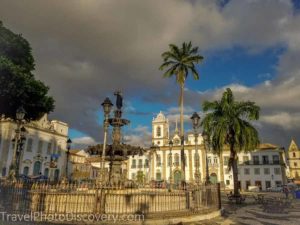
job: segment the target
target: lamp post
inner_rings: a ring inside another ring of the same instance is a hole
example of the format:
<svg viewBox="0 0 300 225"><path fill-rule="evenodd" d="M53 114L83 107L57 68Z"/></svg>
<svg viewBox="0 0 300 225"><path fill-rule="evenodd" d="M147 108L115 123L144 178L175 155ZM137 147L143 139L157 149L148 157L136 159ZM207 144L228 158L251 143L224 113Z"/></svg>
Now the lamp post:
<svg viewBox="0 0 300 225"><path fill-rule="evenodd" d="M202 133L202 134L204 145L205 154L206 160L206 176L205 183L206 185L210 184L209 170L208 163L207 151L208 135L204 130Z"/></svg>
<svg viewBox="0 0 300 225"><path fill-rule="evenodd" d="M109 98L107 97L101 105L102 105L104 114L104 120L103 124L104 130L104 138L103 145L101 162L100 167L100 172L101 180L104 185L105 181L105 155L107 140L107 135L109 124L109 115L111 111L113 105Z"/></svg>
<svg viewBox="0 0 300 225"><path fill-rule="evenodd" d="M169 145L170 149L169 158L169 165L170 169L169 180L169 191L171 191L172 187L172 182L173 184L172 179L172 154L173 142L174 141L170 140Z"/></svg>
<svg viewBox="0 0 300 225"><path fill-rule="evenodd" d="M67 181L69 180L68 171L69 158L71 146L72 142L70 138L69 137L67 141L67 145L66 160L66 177Z"/></svg>
<svg viewBox="0 0 300 225"><path fill-rule="evenodd" d="M193 125L194 134L195 140L195 159L196 163L195 168L196 166L195 177L197 185L200 185L200 175L199 160L200 158L198 152L198 138L199 134L198 133L198 129L200 126L200 116L196 113L198 112L194 112L191 118Z"/></svg>
<svg viewBox="0 0 300 225"><path fill-rule="evenodd" d="M14 145L13 156L9 174L10 178L14 181L16 181L19 176L19 169L20 157L23 145L23 141L25 140L25 136L26 130L23 126L21 129L21 125L26 113L26 112L22 106L18 108L16 112L16 121L17 127L15 131Z"/></svg>

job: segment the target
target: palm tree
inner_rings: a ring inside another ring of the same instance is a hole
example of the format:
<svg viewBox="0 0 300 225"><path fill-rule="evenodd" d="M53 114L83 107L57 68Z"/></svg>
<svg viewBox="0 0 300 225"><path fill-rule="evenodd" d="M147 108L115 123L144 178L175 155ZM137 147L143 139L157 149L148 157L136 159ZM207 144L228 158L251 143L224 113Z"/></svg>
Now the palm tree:
<svg viewBox="0 0 300 225"><path fill-rule="evenodd" d="M196 64L203 60L203 56L198 54L198 47L193 47L191 42L187 43L184 42L181 48L173 44L169 44L169 51L167 51L162 54L163 62L159 69L162 70L166 69L163 76L168 78L175 76L176 80L180 87L180 96L179 100L180 108L181 141L181 166L183 174L183 181L185 181L185 171L184 148L184 130L183 107L183 100L184 88L185 82L188 76L189 72L191 72L195 80L199 80L199 75L195 67L195 63Z"/></svg>
<svg viewBox="0 0 300 225"><path fill-rule="evenodd" d="M222 153L225 146L229 146L230 152L230 157L228 163L228 169L233 171L234 191L234 196L239 196L238 181L237 154L238 152L255 150L259 143L259 136L257 131L250 122L251 121L260 119L259 118L260 107L253 102L248 101L244 102L236 101L230 88L227 88L220 101L206 102L203 103L203 111L207 113L202 122L203 130L209 134L209 139L211 143L213 150L222 157Z"/></svg>

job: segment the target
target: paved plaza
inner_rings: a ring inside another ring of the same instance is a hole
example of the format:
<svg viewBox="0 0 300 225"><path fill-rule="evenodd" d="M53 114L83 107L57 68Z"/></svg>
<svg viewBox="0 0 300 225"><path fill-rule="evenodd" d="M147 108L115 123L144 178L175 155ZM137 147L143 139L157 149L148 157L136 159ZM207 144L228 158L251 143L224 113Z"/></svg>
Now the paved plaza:
<svg viewBox="0 0 300 225"><path fill-rule="evenodd" d="M279 212L275 208L279 206L274 205L274 211L264 212L264 209L262 205L255 202L253 195L257 195L253 193L244 193L247 197L245 203L241 205L229 204L228 200L225 194L222 195L223 209L223 216L213 219L214 220L202 221L197 223L193 223L193 225L300 225L300 199L293 199L289 195L289 199L291 202L291 207L287 207ZM284 193L264 193L266 198L271 197L281 198L285 198Z"/></svg>

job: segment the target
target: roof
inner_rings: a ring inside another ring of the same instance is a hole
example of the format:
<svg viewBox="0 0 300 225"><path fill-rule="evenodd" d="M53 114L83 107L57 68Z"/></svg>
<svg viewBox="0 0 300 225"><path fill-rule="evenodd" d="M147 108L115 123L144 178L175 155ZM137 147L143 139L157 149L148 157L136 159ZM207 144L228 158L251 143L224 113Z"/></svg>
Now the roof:
<svg viewBox="0 0 300 225"><path fill-rule="evenodd" d="M267 150L274 149L278 149L279 147L280 146L269 143L261 143L258 148L260 150Z"/></svg>
<svg viewBox="0 0 300 225"><path fill-rule="evenodd" d="M293 139L292 139L289 147L289 151L293 151L297 150L295 151L300 150L297 144L296 145L296 141Z"/></svg>
<svg viewBox="0 0 300 225"><path fill-rule="evenodd" d="M80 149L71 149L70 152L71 154L75 154L81 151Z"/></svg>

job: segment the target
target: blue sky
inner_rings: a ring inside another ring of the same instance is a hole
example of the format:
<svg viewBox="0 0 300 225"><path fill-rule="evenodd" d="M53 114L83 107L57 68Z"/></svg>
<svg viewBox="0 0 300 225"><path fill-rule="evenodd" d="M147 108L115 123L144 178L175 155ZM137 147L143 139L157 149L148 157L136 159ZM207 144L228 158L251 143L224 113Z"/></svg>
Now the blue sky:
<svg viewBox="0 0 300 225"><path fill-rule="evenodd" d="M299 63L300 53L300 0L200 0L196 1L168 0L159 0L143 1L137 0L109 1L89 0L42 1L34 0L23 1L11 0L0 0L0 13L3 24L17 33L21 33L31 44L36 64L35 76L50 86L50 94L56 99L56 107L50 118L67 122L70 127L70 135L76 148L101 142L103 138L101 103L107 95L114 101L113 91L120 90L124 93L124 116L133 122L125 130L125 138L130 144L146 146L150 144L152 118L160 111L166 113L173 127L178 114L178 87L173 79L162 79L162 71L157 70L162 61L161 53L167 50L170 43L179 45L183 42L192 41L193 45L198 46L205 59L197 68L201 76L199 81L195 82L191 79L186 82L185 105L186 129L189 129L189 116L195 111L201 112L201 103L205 100L214 100L219 98L226 87L231 87L238 100L252 100L261 106L261 116L256 125L263 141L287 147L293 136L300 144L300 67Z"/></svg>
<svg viewBox="0 0 300 225"><path fill-rule="evenodd" d="M200 74L200 80L196 81L190 76L186 83L186 88L197 92L198 91L202 92L214 89L218 89L232 83L252 87L260 84L266 81L274 79L277 74L276 68L277 68L280 55L284 52L284 48L280 46L276 47L270 48L260 52L253 53L249 53L247 49L240 47L234 47L229 49L217 51L206 52L200 53L205 56L205 60L196 67ZM137 109L140 114L124 112L125 117L131 120L131 126L124 131L141 126L151 126L152 118L160 111L165 111L170 107L177 107L176 102L166 105L159 102L155 103L143 102L137 95L133 98L129 99L130 105ZM70 138L77 138L87 135L75 129L70 129ZM98 123L101 125L103 118L103 114L100 110L98 113L99 117ZM172 85L177 85L173 77L168 80ZM201 110L200 101L195 107L196 110ZM175 101L177 101L177 93L175 96ZM158 75L163 73L158 71ZM113 96L111 101L114 101Z"/></svg>

